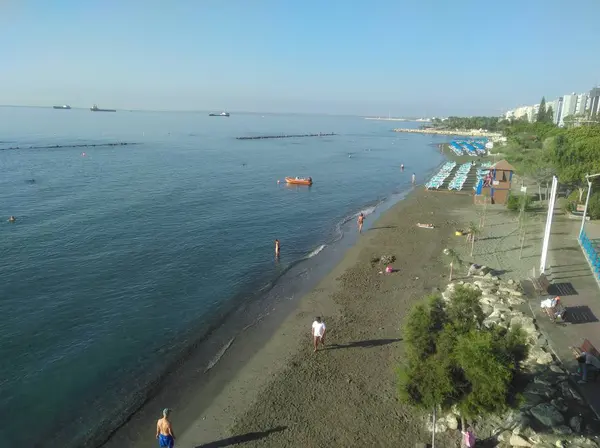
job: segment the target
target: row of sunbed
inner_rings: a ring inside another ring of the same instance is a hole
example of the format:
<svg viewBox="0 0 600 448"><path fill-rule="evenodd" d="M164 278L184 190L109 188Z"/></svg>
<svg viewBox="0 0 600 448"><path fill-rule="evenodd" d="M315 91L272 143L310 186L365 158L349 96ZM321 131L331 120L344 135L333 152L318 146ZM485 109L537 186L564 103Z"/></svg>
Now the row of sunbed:
<svg viewBox="0 0 600 448"><path fill-rule="evenodd" d="M442 167L439 172L430 179L425 185L426 189L439 189L452 172L452 170L457 166L456 162L446 162Z"/></svg>

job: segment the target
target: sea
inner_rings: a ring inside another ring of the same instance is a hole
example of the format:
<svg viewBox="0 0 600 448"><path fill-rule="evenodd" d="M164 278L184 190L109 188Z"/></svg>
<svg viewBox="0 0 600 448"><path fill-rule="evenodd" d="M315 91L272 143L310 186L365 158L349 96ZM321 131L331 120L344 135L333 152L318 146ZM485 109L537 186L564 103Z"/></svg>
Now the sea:
<svg viewBox="0 0 600 448"><path fill-rule="evenodd" d="M106 428L107 419L117 426L144 400L149 389L191 346L210 336L235 308L258 298L283 281L303 282L301 275L289 278L284 274L297 265L309 270L312 263L330 256L344 239L353 238L357 213L364 212L368 228L376 214L411 190L411 173L423 184L444 160L436 144L446 141L443 137L391 132L394 127L418 127L420 123L377 121L347 116L232 113L230 117L209 117L206 112L167 112L121 111L105 114L84 109L56 110L49 108L0 107L0 400L0 440L11 446L90 446ZM240 136L305 134L336 133L321 137L239 140ZM285 176L312 176L312 187L285 185ZM274 239L281 240L281 259L274 258Z"/></svg>

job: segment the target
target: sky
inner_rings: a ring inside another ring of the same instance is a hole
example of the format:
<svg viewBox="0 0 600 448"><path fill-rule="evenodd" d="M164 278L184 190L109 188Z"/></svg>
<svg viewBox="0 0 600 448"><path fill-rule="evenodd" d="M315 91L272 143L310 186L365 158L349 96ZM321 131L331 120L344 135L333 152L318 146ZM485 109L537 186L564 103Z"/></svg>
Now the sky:
<svg viewBox="0 0 600 448"><path fill-rule="evenodd" d="M170 0L0 0L0 104L47 106L66 103L74 107L100 106L121 109L247 111L409 116L496 115L518 106L538 103L543 95L550 100L567 93L588 91L600 82L600 57L598 53L600 2L596 0L505 0L497 3L478 0Z"/></svg>

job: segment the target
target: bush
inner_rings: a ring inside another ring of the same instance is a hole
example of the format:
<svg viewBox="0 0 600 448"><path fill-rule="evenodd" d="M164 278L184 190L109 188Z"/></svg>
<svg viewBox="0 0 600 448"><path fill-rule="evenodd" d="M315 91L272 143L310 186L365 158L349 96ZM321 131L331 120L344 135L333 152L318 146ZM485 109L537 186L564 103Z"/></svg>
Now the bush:
<svg viewBox="0 0 600 448"><path fill-rule="evenodd" d="M523 206L525 211L529 211L532 207L533 201L533 197L526 195L516 195L510 194L507 201L507 209L513 211L520 211Z"/></svg>
<svg viewBox="0 0 600 448"><path fill-rule="evenodd" d="M600 219L600 192L595 192L590 195L590 199L588 205L588 212L587 212L591 219Z"/></svg>
<svg viewBox="0 0 600 448"><path fill-rule="evenodd" d="M407 364L398 371L399 397L403 402L429 410L438 405L446 410L455 404L463 417L473 417L489 413L503 412L512 402L513 383L519 364L527 355L526 334L519 329L508 330L495 326L488 329L482 325L484 315L478 302L482 292L457 285L448 302L444 302L439 296L431 296L415 306L407 316L404 329Z"/></svg>

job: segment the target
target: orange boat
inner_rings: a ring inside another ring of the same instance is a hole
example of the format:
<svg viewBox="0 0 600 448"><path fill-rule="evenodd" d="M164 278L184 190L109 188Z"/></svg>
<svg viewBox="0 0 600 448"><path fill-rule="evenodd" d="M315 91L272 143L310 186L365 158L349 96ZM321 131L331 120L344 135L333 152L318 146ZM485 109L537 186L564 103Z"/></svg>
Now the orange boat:
<svg viewBox="0 0 600 448"><path fill-rule="evenodd" d="M286 177L285 180L287 184L300 185L304 185L311 186L313 182L311 177L305 178L301 178L297 177L293 178L289 177Z"/></svg>

